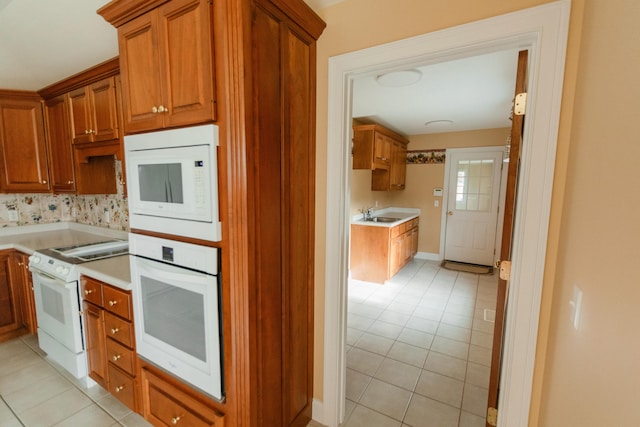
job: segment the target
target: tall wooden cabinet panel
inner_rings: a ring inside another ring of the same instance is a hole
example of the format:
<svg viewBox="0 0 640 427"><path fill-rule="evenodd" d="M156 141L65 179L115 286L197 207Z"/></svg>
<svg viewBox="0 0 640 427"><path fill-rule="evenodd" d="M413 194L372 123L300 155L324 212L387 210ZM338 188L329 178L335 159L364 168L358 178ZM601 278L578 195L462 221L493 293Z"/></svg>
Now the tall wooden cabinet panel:
<svg viewBox="0 0 640 427"><path fill-rule="evenodd" d="M250 108L255 118L246 160L254 172L248 176L248 181L255 192L255 212L259 212L250 234L256 236L258 257L253 265L258 292L252 296L260 321L256 324L255 337L260 350L257 357L256 386L261 400L258 404L258 420L272 420L274 426L306 426L311 416L313 349L313 259L315 145L313 140L315 113L315 40L267 1L255 3L251 28L252 46L252 76L254 103Z"/></svg>
<svg viewBox="0 0 640 427"><path fill-rule="evenodd" d="M0 99L0 190L7 192L46 192L50 191L47 162L42 105L40 99L37 95L29 95L14 91L1 91Z"/></svg>
<svg viewBox="0 0 640 427"><path fill-rule="evenodd" d="M69 126L69 108L67 95L60 95L51 99L45 100L45 115L49 168L51 187L55 193L73 193L76 189L74 171L73 156Z"/></svg>
<svg viewBox="0 0 640 427"><path fill-rule="evenodd" d="M211 33L211 3L207 0L173 0L125 24L118 28L125 116L125 128L128 133L167 127L183 126L215 120L215 105Z"/></svg>

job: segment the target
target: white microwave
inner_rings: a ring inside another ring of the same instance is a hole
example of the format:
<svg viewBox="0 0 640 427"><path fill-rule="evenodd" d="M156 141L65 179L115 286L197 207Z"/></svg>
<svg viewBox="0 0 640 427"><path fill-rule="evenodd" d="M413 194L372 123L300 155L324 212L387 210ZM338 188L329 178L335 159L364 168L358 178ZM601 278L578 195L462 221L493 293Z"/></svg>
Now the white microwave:
<svg viewBox="0 0 640 427"><path fill-rule="evenodd" d="M128 185L129 212L130 226L132 230L141 230L213 241L221 241L221 227L219 219L217 171L218 127L210 124L199 126L125 136L124 140Z"/></svg>

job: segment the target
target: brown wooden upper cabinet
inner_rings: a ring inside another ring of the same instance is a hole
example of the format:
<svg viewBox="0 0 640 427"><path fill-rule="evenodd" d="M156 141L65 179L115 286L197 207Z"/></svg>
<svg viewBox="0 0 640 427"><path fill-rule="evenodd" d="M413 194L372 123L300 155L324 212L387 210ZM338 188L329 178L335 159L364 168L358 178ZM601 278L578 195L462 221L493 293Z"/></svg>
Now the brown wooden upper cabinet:
<svg viewBox="0 0 640 427"><path fill-rule="evenodd" d="M127 133L195 124L215 120L215 105L211 27L212 7L208 0L173 0L118 27L118 32L124 111L125 129Z"/></svg>
<svg viewBox="0 0 640 427"><path fill-rule="evenodd" d="M40 97L35 94L17 91L1 91L0 99L0 189L5 192L50 192L50 187L48 173L42 108Z"/></svg>
<svg viewBox="0 0 640 427"><path fill-rule="evenodd" d="M73 144L114 140L119 138L115 77L110 77L69 92L69 101L71 115L70 119Z"/></svg>
<svg viewBox="0 0 640 427"><path fill-rule="evenodd" d="M371 190L376 191L389 191L404 190L406 174L406 160L407 146L409 142L406 138L378 124L354 125L353 150L353 169L372 169L372 183Z"/></svg>
<svg viewBox="0 0 640 427"><path fill-rule="evenodd" d="M46 100L44 105L45 119L45 127L48 144L47 143L51 187L55 193L72 193L76 191L73 156L69 126L69 108L67 95L59 95L59 96Z"/></svg>

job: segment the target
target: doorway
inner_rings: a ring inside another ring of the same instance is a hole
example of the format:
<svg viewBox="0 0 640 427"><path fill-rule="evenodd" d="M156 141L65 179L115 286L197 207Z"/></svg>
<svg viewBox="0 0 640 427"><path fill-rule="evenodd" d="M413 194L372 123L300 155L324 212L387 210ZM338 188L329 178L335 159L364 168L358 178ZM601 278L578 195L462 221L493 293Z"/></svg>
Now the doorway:
<svg viewBox="0 0 640 427"><path fill-rule="evenodd" d="M328 162L336 172L328 174L327 188L326 282L334 285L325 287L324 363L323 400L314 407L314 418L330 427L337 427L344 414L344 361L348 225L347 221L348 199L350 96L352 81L360 73L386 69L392 64L408 66L427 61L445 61L452 58L509 48L528 49L534 53L530 66L532 81L529 93L533 102L524 131L524 138L527 142L522 158L524 178L518 187L522 202L517 208L514 238L512 284L507 315L510 320L505 333L505 362L502 368L502 390L498 425L525 426L528 418L536 343L538 314L546 249L546 232L548 225L565 57L562 47L566 46L570 1L559 1L541 6L456 27L447 30L331 58L329 64ZM526 220L517 213L527 210Z"/></svg>

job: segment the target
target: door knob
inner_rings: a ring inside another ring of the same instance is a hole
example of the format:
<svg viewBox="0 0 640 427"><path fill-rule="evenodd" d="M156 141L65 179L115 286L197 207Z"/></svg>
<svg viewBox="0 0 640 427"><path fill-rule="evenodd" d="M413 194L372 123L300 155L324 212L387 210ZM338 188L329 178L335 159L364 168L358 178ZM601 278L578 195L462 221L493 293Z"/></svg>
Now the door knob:
<svg viewBox="0 0 640 427"><path fill-rule="evenodd" d="M453 211L449 211L448 210L447 215L452 216L453 215Z"/></svg>

